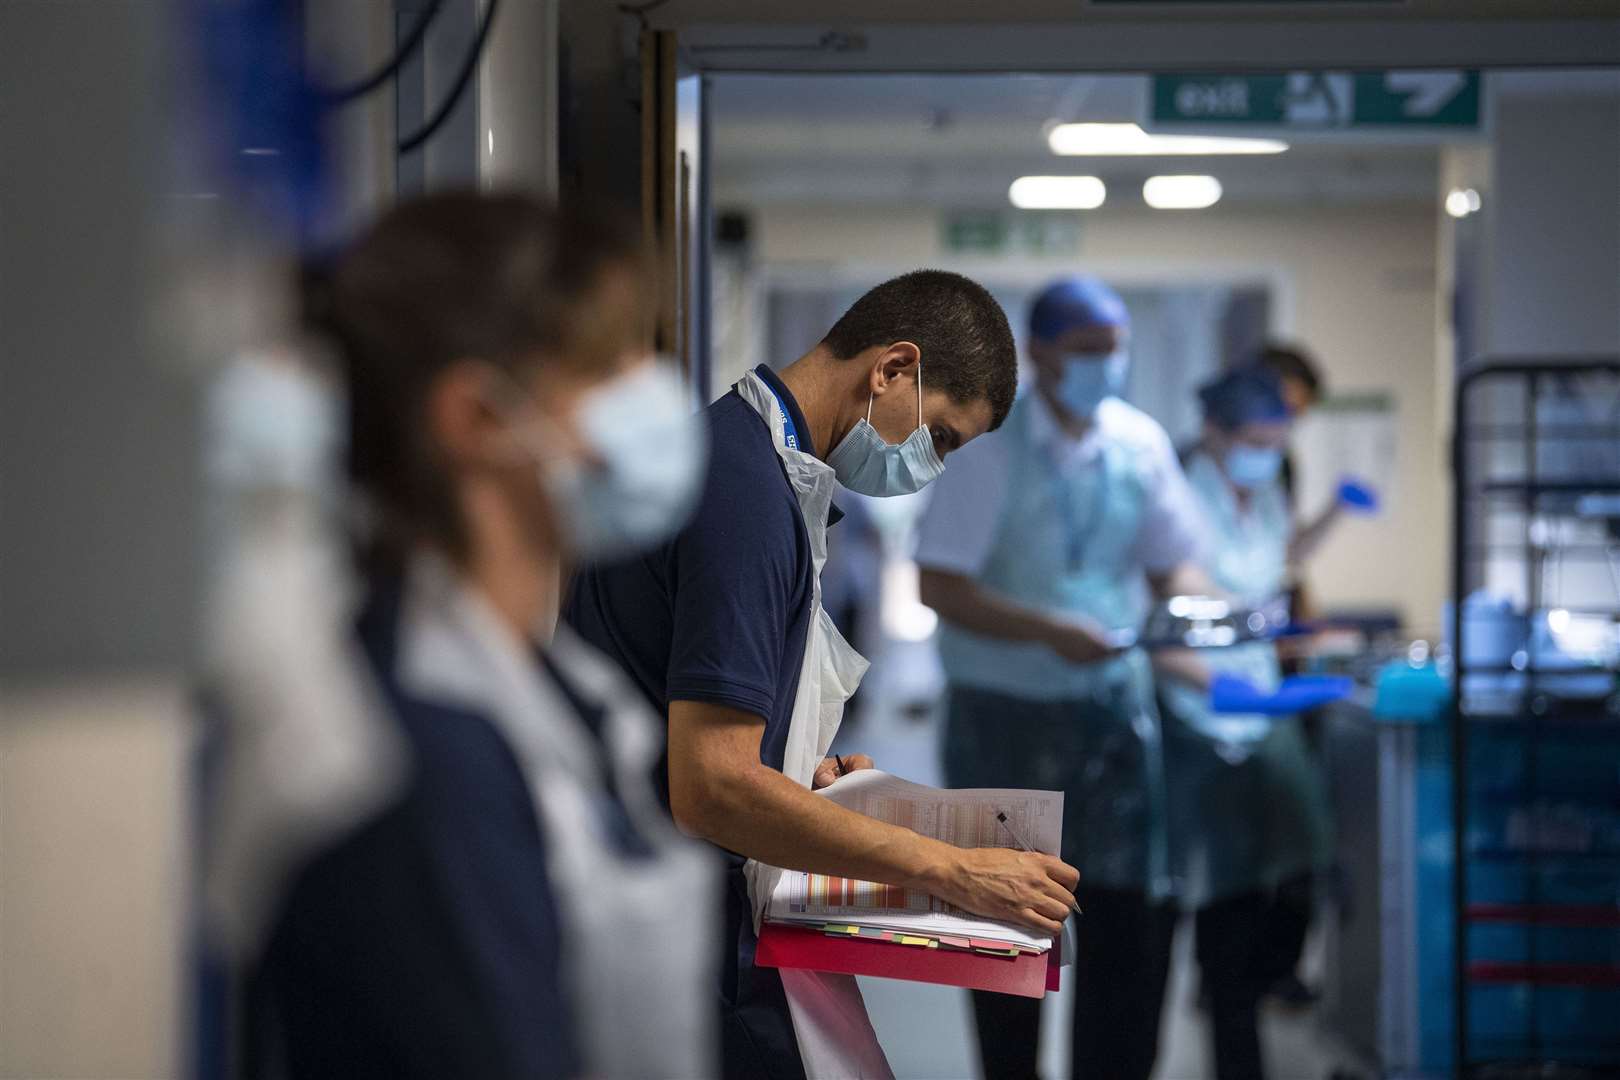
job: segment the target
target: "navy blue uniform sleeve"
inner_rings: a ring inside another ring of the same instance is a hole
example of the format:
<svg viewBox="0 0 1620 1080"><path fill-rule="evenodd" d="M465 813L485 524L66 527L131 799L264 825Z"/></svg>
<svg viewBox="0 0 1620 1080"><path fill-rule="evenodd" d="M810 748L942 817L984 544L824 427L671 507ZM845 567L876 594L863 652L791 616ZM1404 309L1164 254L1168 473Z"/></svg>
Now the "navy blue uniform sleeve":
<svg viewBox="0 0 1620 1080"><path fill-rule="evenodd" d="M767 478L750 469L743 475L725 474L723 465L712 475L696 517L674 542L672 554L672 639L667 677L667 699L713 703L770 718L784 671L784 653L793 615L803 603L809 548L802 521L773 456Z"/></svg>

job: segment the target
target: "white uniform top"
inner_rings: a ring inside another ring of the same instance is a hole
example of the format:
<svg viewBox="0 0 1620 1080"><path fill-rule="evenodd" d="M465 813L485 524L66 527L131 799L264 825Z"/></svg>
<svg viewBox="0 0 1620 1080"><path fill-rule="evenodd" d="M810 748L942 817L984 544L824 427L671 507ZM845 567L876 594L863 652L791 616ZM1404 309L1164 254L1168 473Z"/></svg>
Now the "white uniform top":
<svg viewBox="0 0 1620 1080"><path fill-rule="evenodd" d="M1135 450L1134 459L1146 465L1148 496L1134 546L1140 566L1147 573L1166 572L1197 555L1199 544L1196 527L1199 515L1186 484L1174 447L1162 426L1148 414L1113 396L1102 402L1088 431L1077 439L1062 429L1039 393L1028 394L1032 436L1047 446L1064 468L1080 469L1096 461L1107 443L1122 444ZM1000 431L977 439L950 456L944 474L930 486L932 501L921 523L917 559L920 566L976 577L984 567L996 537L1008 491L1013 449Z"/></svg>
<svg viewBox="0 0 1620 1080"><path fill-rule="evenodd" d="M1062 619L1087 620L1108 630L1140 630L1149 610L1148 575L1169 571L1196 556L1200 520L1168 436L1154 420L1121 400L1105 399L1086 434L1077 439L1064 432L1039 396L1028 395L1017 404L1004 427L952 455L923 520L918 561L923 567L962 574L1007 598ZM1134 669L1125 659L1086 665L1068 663L1041 643L997 640L948 623L940 629L940 658L950 683L1035 700L1071 700L1105 695Z"/></svg>

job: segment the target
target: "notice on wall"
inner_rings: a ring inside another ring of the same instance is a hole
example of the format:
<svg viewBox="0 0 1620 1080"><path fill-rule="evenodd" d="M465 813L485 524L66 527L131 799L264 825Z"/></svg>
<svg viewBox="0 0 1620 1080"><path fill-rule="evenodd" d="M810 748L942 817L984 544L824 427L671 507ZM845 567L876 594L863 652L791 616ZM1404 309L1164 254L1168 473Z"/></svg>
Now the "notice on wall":
<svg viewBox="0 0 1620 1080"><path fill-rule="evenodd" d="M1311 517L1331 504L1341 479L1351 476L1374 487L1387 507L1397 496L1397 418L1394 396L1386 391L1332 395L1319 404L1298 427L1292 443L1299 470L1296 494L1301 515Z"/></svg>

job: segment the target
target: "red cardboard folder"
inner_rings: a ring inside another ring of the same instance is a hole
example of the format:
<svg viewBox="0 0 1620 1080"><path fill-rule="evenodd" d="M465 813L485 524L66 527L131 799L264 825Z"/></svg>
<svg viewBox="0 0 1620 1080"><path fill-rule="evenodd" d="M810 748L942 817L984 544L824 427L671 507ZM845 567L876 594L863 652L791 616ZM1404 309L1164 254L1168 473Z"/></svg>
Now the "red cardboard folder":
<svg viewBox="0 0 1620 1080"><path fill-rule="evenodd" d="M759 966L800 969L933 983L1039 998L1059 988L1060 949L1056 944L1045 956L1031 954L1008 958L963 951L905 945L845 935L830 935L815 929L767 923L760 931L754 962Z"/></svg>

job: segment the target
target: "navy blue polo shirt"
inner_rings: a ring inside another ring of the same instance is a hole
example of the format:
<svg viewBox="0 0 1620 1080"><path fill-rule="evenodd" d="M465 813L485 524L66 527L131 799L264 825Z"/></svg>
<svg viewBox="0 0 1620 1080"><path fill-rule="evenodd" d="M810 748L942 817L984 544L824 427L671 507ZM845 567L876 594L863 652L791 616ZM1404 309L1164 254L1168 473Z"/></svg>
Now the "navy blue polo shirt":
<svg viewBox="0 0 1620 1080"><path fill-rule="evenodd" d="M814 567L807 529L766 420L733 389L706 410L712 449L704 490L694 517L670 543L632 560L583 572L576 580L563 613L578 634L619 663L662 716L675 699L732 707L764 719L760 761L781 769L803 655L814 616ZM719 992L724 1080L803 1080L803 1069L779 973L754 965L755 939L741 857L727 852L731 868L726 888ZM791 393L768 367L755 370L776 394L798 434L799 449L814 454L806 419ZM654 781L667 802L667 757L661 761Z"/></svg>
<svg viewBox="0 0 1620 1080"><path fill-rule="evenodd" d="M794 493L764 418L733 389L706 410L712 449L703 495L693 519L672 541L631 561L585 570L576 579L563 614L578 634L619 663L662 716L675 700L713 703L754 714L765 721L760 760L780 770L803 656L813 617L813 562L807 531ZM756 371L776 393L798 432L801 450L814 454L806 421L792 394L773 372L761 365ZM667 771L661 767L656 783L667 799Z"/></svg>

